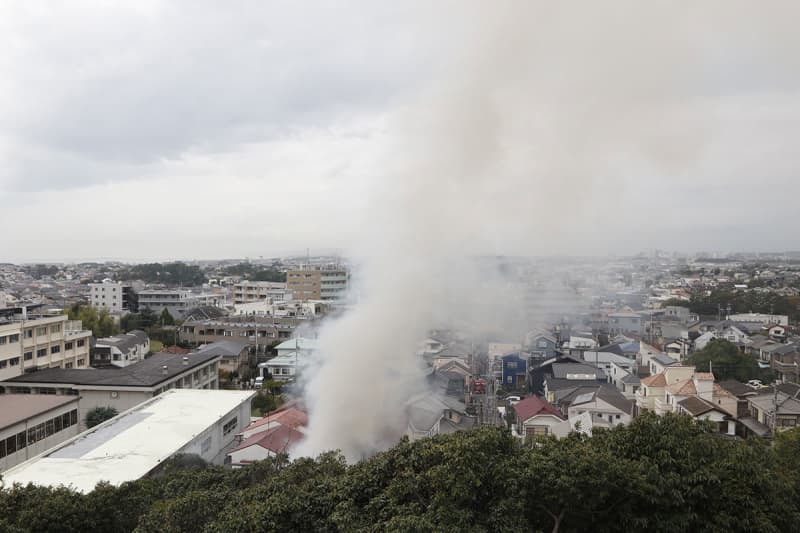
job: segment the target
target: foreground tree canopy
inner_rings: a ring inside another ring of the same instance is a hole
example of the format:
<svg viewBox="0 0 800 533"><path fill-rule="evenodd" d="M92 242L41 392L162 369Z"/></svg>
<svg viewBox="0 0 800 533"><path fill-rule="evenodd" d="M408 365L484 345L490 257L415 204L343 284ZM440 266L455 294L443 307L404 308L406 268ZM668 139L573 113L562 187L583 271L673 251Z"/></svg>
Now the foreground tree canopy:
<svg viewBox="0 0 800 533"><path fill-rule="evenodd" d="M591 438L576 435L558 441L546 439L526 448L502 429L485 429L400 444L350 467L336 452L291 462L281 457L232 471L184 460L170 462L159 475L115 487L100 484L91 494L81 495L68 490L18 486L0 493L0 531L165 532L290 531L468 531L472 532L587 531L744 531L779 532L800 530L798 430L783 435L774 450L760 441L728 441L684 416L670 415L660 418L645 414L628 426L598 432Z"/></svg>

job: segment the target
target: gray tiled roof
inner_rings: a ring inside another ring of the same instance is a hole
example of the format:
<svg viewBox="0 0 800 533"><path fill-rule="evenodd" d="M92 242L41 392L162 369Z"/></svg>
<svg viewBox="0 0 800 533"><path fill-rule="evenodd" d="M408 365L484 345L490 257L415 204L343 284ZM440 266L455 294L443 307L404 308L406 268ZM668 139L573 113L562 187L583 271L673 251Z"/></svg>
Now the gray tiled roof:
<svg viewBox="0 0 800 533"><path fill-rule="evenodd" d="M82 369L52 369L42 370L15 377L4 383L15 384L37 383L70 386L68 385L138 387L153 387L190 369L204 365L220 357L218 354L191 354L187 355L158 353L144 360L122 368ZM183 360L184 357L188 358L185 365ZM165 372L163 366L168 367Z"/></svg>

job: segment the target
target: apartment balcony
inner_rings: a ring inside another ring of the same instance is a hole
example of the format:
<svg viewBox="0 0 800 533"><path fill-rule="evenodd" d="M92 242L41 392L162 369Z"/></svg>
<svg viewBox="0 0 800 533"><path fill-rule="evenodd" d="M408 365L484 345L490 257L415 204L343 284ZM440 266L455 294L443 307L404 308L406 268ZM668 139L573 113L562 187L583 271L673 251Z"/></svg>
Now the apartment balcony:
<svg viewBox="0 0 800 533"><path fill-rule="evenodd" d="M644 395L641 389L635 393L635 399L637 408L639 411L646 410L653 410L654 406L652 397L648 397Z"/></svg>
<svg viewBox="0 0 800 533"><path fill-rule="evenodd" d="M674 410L672 404L671 404L665 400L660 398L655 398L654 405L656 414L660 416L665 414L669 412L673 412Z"/></svg>

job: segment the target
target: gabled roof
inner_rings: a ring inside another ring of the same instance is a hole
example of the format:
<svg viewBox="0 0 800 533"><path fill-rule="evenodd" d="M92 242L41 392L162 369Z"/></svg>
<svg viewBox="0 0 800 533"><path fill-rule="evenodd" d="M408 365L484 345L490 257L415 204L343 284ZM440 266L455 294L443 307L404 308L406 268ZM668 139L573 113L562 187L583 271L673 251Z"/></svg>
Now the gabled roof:
<svg viewBox="0 0 800 533"><path fill-rule="evenodd" d="M573 363L556 363L552 365L553 376L558 379L584 379L573 377L580 375L588 375L593 377L588 379L605 379L606 376L602 369L589 364Z"/></svg>
<svg viewBox="0 0 800 533"><path fill-rule="evenodd" d="M582 387L562 400L565 401L570 400L570 407L592 402L599 399L627 414L631 414L633 402L625 398L615 387L605 384L592 387Z"/></svg>
<svg viewBox="0 0 800 533"><path fill-rule="evenodd" d="M204 346L199 349L195 354L213 354L225 357L239 356L245 349L249 348L247 344L231 340L223 340L211 343Z"/></svg>
<svg viewBox="0 0 800 533"><path fill-rule="evenodd" d="M650 387L666 387L666 377L663 372L650 376L641 379L641 384Z"/></svg>
<svg viewBox="0 0 800 533"><path fill-rule="evenodd" d="M264 426L275 424L285 425L294 429L308 425L308 415L303 411L294 407L290 407L275 412L270 415L252 423L243 430L246 432Z"/></svg>
<svg viewBox="0 0 800 533"><path fill-rule="evenodd" d="M127 333L116 335L111 337L101 338L96 340L96 346L106 346L118 348L120 351L125 352L138 345L142 345L148 343L149 339L147 333L141 330L133 330Z"/></svg>
<svg viewBox="0 0 800 533"><path fill-rule="evenodd" d="M231 453L252 446L259 446L276 454L287 452L304 438L303 434L288 426L281 425L277 425L262 432L259 432L246 439L230 452Z"/></svg>
<svg viewBox="0 0 800 533"><path fill-rule="evenodd" d="M663 366L668 366L677 365L678 361L665 354L656 354L650 358Z"/></svg>
<svg viewBox="0 0 800 533"><path fill-rule="evenodd" d="M275 350L318 350L318 341L314 339L299 337L285 341L276 346Z"/></svg>
<svg viewBox="0 0 800 533"><path fill-rule="evenodd" d="M691 396L677 403L686 410L690 414L693 416L698 416L711 411L717 411L726 415L730 415L725 410L708 401L696 396Z"/></svg>
<svg viewBox="0 0 800 533"><path fill-rule="evenodd" d="M750 386L735 380L726 380L718 383L718 385L725 390L738 397L747 396L753 396L758 395L758 391Z"/></svg>
<svg viewBox="0 0 800 533"><path fill-rule="evenodd" d="M543 414L555 416L563 420L563 417L556 407L545 400L537 396L529 396L511 406L520 420L525 421L537 415Z"/></svg>
<svg viewBox="0 0 800 533"><path fill-rule="evenodd" d="M622 382L626 384L637 385L635 384L640 384L640 378L637 376L633 374L628 374L621 379Z"/></svg>
<svg viewBox="0 0 800 533"><path fill-rule="evenodd" d="M688 378L669 385L665 388L671 393L677 395L684 395L688 396L697 394L697 390L693 378Z"/></svg>

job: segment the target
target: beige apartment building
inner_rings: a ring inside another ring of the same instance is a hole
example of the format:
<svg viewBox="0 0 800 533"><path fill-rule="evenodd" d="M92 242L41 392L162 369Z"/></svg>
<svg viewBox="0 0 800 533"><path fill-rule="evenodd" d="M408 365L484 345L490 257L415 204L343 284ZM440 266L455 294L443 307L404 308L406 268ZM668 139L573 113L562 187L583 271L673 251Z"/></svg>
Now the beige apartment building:
<svg viewBox="0 0 800 533"><path fill-rule="evenodd" d="M26 308L12 308L0 310L0 381L7 380L31 371L52 368L87 368L89 364L89 354L91 331L82 329L81 321L70 321L66 315L49 315L29 313Z"/></svg>
<svg viewBox="0 0 800 533"><path fill-rule="evenodd" d="M345 269L333 269L319 268L317 269L309 269L291 270L287 272L287 291L291 292L294 299L299 300L339 300L344 298L348 289L349 275Z"/></svg>
<svg viewBox="0 0 800 533"><path fill-rule="evenodd" d="M239 304L271 300L283 300L287 299L287 284L282 282L258 281L243 281L233 286L233 300L235 304Z"/></svg>

